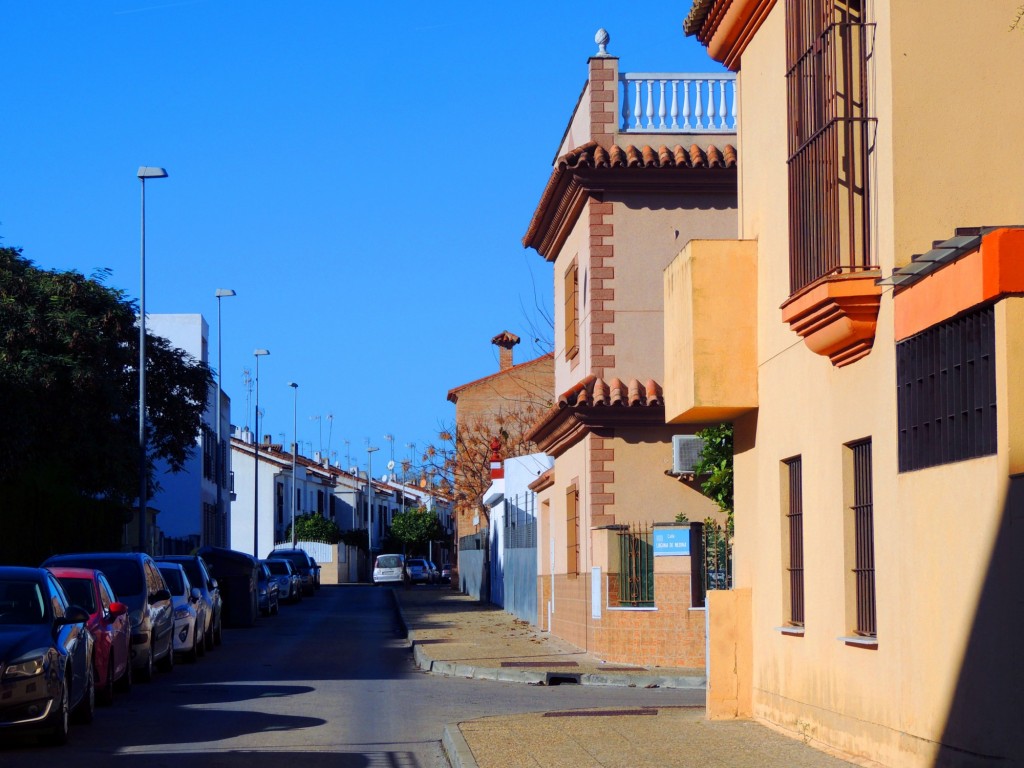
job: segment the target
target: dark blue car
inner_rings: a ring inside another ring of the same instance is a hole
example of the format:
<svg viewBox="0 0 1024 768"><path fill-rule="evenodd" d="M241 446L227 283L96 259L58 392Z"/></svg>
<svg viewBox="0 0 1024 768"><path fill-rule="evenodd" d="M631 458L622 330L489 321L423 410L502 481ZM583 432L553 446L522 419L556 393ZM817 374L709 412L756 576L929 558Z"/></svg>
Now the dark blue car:
<svg viewBox="0 0 1024 768"><path fill-rule="evenodd" d="M0 567L0 717L0 740L11 730L33 730L43 732L51 743L62 744L67 741L72 712L79 721L91 722L95 708L95 694L93 670L93 639L86 626L90 614L85 609L70 604L64 589L50 572L42 568Z"/></svg>

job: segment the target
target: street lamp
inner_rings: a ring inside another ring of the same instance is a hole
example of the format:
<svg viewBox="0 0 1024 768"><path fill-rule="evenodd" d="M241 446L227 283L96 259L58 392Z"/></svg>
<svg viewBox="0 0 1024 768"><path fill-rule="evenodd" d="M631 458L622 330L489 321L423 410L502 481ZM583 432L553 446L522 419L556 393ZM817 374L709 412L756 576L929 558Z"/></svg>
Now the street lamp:
<svg viewBox="0 0 1024 768"><path fill-rule="evenodd" d="M221 298L236 296L236 292L231 289L218 288L215 292L217 303L218 324L217 329L217 352L218 356L217 367L216 432L215 480L217 485L216 496L216 532L214 545L223 546L226 542L226 532L225 517L222 507L222 487L224 483L224 453L221 442L222 357L221 328Z"/></svg>
<svg viewBox="0 0 1024 768"><path fill-rule="evenodd" d="M259 559L258 548L258 530L259 516L258 493L259 489L258 480L258 459L260 439L259 416L259 357L271 354L265 349L255 349L253 353L255 357L255 420L254 463L254 509L253 532L254 541L253 556Z"/></svg>
<svg viewBox="0 0 1024 768"><path fill-rule="evenodd" d="M137 173L141 185L141 226L140 271L139 336L139 425L138 429L140 486L139 501L139 521L138 544L140 552L147 552L147 512L148 500L146 448L146 414L145 339L146 335L145 286L145 182L147 178L165 178L169 175L164 168L140 166Z"/></svg>
<svg viewBox="0 0 1024 768"><path fill-rule="evenodd" d="M373 480L372 471L372 453L378 451L379 447L373 447L368 445L366 450L368 455L368 466L367 470L368 480L368 513L369 517L368 544L369 551L371 555L374 551L373 541L374 525L373 494L373 488L372 484Z"/></svg>
<svg viewBox="0 0 1024 768"><path fill-rule="evenodd" d="M292 548L296 548L297 540L295 524L296 510L297 484L297 462L296 458L298 450L297 431L297 393L298 385L295 381L287 383L293 390L293 430L292 459L292 477L291 510L291 530Z"/></svg>

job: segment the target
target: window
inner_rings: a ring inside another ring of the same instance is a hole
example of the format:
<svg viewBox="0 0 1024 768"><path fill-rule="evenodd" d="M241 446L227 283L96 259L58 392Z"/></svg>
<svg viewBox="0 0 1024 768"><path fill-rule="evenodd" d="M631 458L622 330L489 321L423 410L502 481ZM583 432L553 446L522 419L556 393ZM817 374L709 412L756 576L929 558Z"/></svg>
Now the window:
<svg viewBox="0 0 1024 768"><path fill-rule="evenodd" d="M867 88L868 28L863 19L863 0L786 0L787 55L788 149L790 264L790 289L793 294L824 276L872 268L869 250L868 131Z"/></svg>
<svg viewBox="0 0 1024 768"><path fill-rule="evenodd" d="M566 569L567 574L572 577L577 576L579 572L579 500L578 487L574 484L567 489L566 498L566 560L567 564Z"/></svg>
<svg viewBox="0 0 1024 768"><path fill-rule="evenodd" d="M574 258L564 276L564 315L565 321L564 328L565 342L564 346L566 360L571 359L578 354L578 330L579 326L578 311L578 265Z"/></svg>
<svg viewBox="0 0 1024 768"><path fill-rule="evenodd" d="M804 575L802 507L802 457L796 457L783 462L783 512L784 518L783 535L784 547L783 558L787 564L788 580L784 589L788 598L788 612L787 623L792 626L804 626Z"/></svg>
<svg viewBox="0 0 1024 768"><path fill-rule="evenodd" d="M846 526L847 538L846 557L852 582L852 591L848 580L848 593L852 599L853 611L853 625L856 636L876 637L876 612L873 532L872 445L870 438L847 445L847 519Z"/></svg>
<svg viewBox="0 0 1024 768"><path fill-rule="evenodd" d="M279 525L283 524L284 512L284 484L279 482L275 486L275 490L276 500L275 500L277 515L277 524Z"/></svg>
<svg viewBox="0 0 1024 768"><path fill-rule="evenodd" d="M618 590L618 602L619 606L642 607L654 607L654 566L652 536L650 529L644 526L635 526L631 529L619 532L619 558L620 568Z"/></svg>
<svg viewBox="0 0 1024 768"><path fill-rule="evenodd" d="M897 396L899 440L899 472L910 471L997 453L997 445L994 308L990 305L936 326L897 344Z"/></svg>

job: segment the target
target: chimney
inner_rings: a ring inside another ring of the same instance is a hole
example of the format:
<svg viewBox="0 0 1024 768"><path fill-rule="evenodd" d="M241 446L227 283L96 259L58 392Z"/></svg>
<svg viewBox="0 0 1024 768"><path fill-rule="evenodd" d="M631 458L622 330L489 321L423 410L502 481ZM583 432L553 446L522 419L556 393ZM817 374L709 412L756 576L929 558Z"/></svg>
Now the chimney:
<svg viewBox="0 0 1024 768"><path fill-rule="evenodd" d="M502 479L504 475L502 462L500 454L501 442L497 437L493 437L490 443L490 476L492 480Z"/></svg>
<svg viewBox="0 0 1024 768"><path fill-rule="evenodd" d="M499 371L505 371L513 366L513 358L512 347L521 342L519 337L507 331L505 331L492 338L491 343L499 347Z"/></svg>

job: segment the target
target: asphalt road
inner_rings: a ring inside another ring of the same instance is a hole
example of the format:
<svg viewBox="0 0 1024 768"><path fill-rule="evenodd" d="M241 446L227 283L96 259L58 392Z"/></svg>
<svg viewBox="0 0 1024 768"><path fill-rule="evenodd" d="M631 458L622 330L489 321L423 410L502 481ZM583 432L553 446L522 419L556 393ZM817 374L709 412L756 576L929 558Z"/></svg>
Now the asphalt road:
<svg viewBox="0 0 1024 768"><path fill-rule="evenodd" d="M98 709L94 724L73 724L70 745L54 749L0 732L0 765L4 768L39 768L66 764L84 768L113 765L179 768L447 768L440 742L445 723L492 715L589 707L703 704L703 691L562 686L547 687L436 677L415 670L389 590L367 586L326 587L297 605L283 605L279 616L260 620L255 628L225 630L223 645L193 664L178 663L172 673L159 673L152 684L136 684L131 693L118 695L113 706Z"/></svg>

